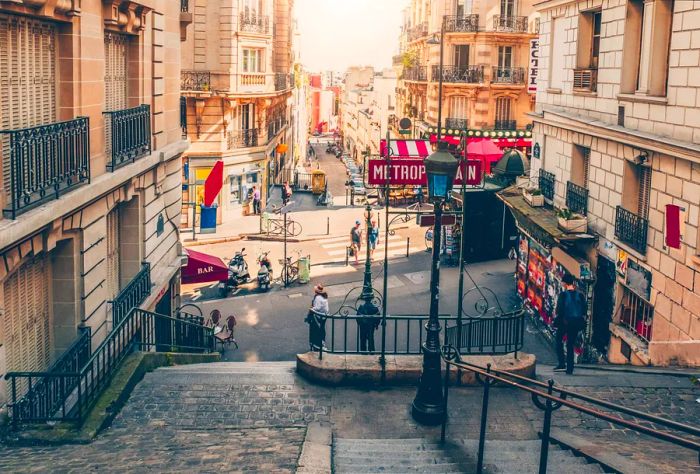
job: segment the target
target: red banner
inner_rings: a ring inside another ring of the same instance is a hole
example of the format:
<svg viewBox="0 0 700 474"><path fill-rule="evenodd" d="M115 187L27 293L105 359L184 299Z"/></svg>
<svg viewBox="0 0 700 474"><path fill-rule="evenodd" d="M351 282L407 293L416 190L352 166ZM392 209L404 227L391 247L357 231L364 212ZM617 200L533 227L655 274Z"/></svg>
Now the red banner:
<svg viewBox="0 0 700 474"><path fill-rule="evenodd" d="M205 181L204 186L204 205L208 207L212 205L223 185L223 161L217 161Z"/></svg>
<svg viewBox="0 0 700 474"><path fill-rule="evenodd" d="M384 159L368 160L367 173L367 183L370 185L385 185L388 177L390 185L427 185L427 177L425 171L424 161L421 159L392 159L389 166ZM461 162L454 184L461 185L463 176L466 176L466 185L480 185L482 180L482 165L481 161L475 160L469 160L467 163Z"/></svg>
<svg viewBox="0 0 700 474"><path fill-rule="evenodd" d="M668 247L679 249L681 241L680 220L680 207L676 205L670 205L666 205L666 236L665 240Z"/></svg>

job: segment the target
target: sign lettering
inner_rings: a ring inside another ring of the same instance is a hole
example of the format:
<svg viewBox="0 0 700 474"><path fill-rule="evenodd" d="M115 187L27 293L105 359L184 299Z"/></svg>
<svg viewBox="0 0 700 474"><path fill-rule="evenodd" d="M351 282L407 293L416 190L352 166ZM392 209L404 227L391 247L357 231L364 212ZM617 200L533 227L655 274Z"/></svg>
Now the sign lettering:
<svg viewBox="0 0 700 474"><path fill-rule="evenodd" d="M527 91L531 94L535 94L537 90L537 79L539 59L539 39L530 39L530 52L529 63L528 82Z"/></svg>
<svg viewBox="0 0 700 474"><path fill-rule="evenodd" d="M213 266L209 266L205 267L201 267L197 269L197 274L200 275L210 273L214 271Z"/></svg>
<svg viewBox="0 0 700 474"><path fill-rule="evenodd" d="M388 179L390 185L427 185L427 178L423 160L417 159L392 159L389 165L382 159L368 160L368 165L367 169L368 173L367 177L369 185L385 185ZM464 179L466 184L472 186L481 184L482 174L482 162L477 160L469 160L467 163L461 162L455 178L454 184L461 185Z"/></svg>

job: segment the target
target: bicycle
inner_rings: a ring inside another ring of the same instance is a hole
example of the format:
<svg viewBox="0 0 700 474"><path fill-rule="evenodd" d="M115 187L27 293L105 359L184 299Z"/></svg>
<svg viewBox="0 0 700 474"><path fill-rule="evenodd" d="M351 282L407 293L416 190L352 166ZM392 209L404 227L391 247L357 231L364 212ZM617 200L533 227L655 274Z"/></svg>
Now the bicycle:
<svg viewBox="0 0 700 474"><path fill-rule="evenodd" d="M433 227L431 226L426 230L425 237L425 242L427 251L431 251L433 247Z"/></svg>
<svg viewBox="0 0 700 474"><path fill-rule="evenodd" d="M279 280L281 284L288 285L299 279L299 255L296 261L292 263L292 257L287 257L285 262L285 259L279 259L278 261L282 267Z"/></svg>
<svg viewBox="0 0 700 474"><path fill-rule="evenodd" d="M284 219L268 219L268 224L267 235L283 235L285 228ZM300 235L302 232L302 228L301 224L295 221L291 220L287 220L286 227L287 235L293 237Z"/></svg>

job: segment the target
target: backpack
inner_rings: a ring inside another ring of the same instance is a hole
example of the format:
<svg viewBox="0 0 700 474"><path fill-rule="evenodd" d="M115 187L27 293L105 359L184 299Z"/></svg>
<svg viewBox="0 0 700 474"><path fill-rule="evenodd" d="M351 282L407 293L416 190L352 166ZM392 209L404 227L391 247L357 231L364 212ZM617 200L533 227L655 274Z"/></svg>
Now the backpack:
<svg viewBox="0 0 700 474"><path fill-rule="evenodd" d="M561 302L564 306L562 313L564 318L567 320L585 320L587 309L585 298L581 292L574 290L570 291L568 290L563 293Z"/></svg>
<svg viewBox="0 0 700 474"><path fill-rule="evenodd" d="M351 241L354 243L358 243L360 242L360 238L358 230L354 227L351 230Z"/></svg>

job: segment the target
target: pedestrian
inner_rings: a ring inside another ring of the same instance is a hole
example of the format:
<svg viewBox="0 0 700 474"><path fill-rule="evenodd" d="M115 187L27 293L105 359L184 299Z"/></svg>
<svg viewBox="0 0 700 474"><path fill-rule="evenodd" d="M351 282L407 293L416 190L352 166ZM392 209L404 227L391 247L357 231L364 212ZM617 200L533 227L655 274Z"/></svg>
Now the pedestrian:
<svg viewBox="0 0 700 474"><path fill-rule="evenodd" d="M419 209L423 203L424 197L422 187L423 186L417 185L414 188L414 194L418 204Z"/></svg>
<svg viewBox="0 0 700 474"><path fill-rule="evenodd" d="M285 205L290 201L292 193L292 190L288 182L289 181L285 181L283 186L282 189L282 197L283 205Z"/></svg>
<svg viewBox="0 0 700 474"><path fill-rule="evenodd" d="M258 186L253 186L253 213L257 215L258 214L260 214L260 190L256 187Z"/></svg>
<svg viewBox="0 0 700 474"><path fill-rule="evenodd" d="M374 334L380 323L380 319L377 315L379 314L379 310L376 305L372 304L371 300L366 300L358 309L358 316L357 323L359 327L360 345L360 351L372 353L375 351L375 347Z"/></svg>
<svg viewBox="0 0 700 474"><path fill-rule="evenodd" d="M351 251L355 258L355 263L359 265L359 254L361 246L362 232L361 227L360 229L361 223L359 220L356 220L355 225L351 230Z"/></svg>
<svg viewBox="0 0 700 474"><path fill-rule="evenodd" d="M573 276L567 272L562 279L564 289L558 296L556 307L556 315L554 323L556 330L555 338L556 340L556 350L558 358L558 365L553 369L557 372L566 371L567 374L572 374L574 366L574 348L579 332L585 329L587 308L586 299L584 295L575 288ZM566 338L566 344L567 352L565 358L564 351L564 338Z"/></svg>
<svg viewBox="0 0 700 474"><path fill-rule="evenodd" d="M379 234L379 228L377 224L376 220L372 219L370 228L368 229L368 233L370 253L370 258L373 258L373 254L376 248L378 242Z"/></svg>
<svg viewBox="0 0 700 474"><path fill-rule="evenodd" d="M309 326L309 343L311 351L325 349L325 321L329 312L328 295L321 283L314 287L314 295L312 299L311 305L305 321Z"/></svg>

